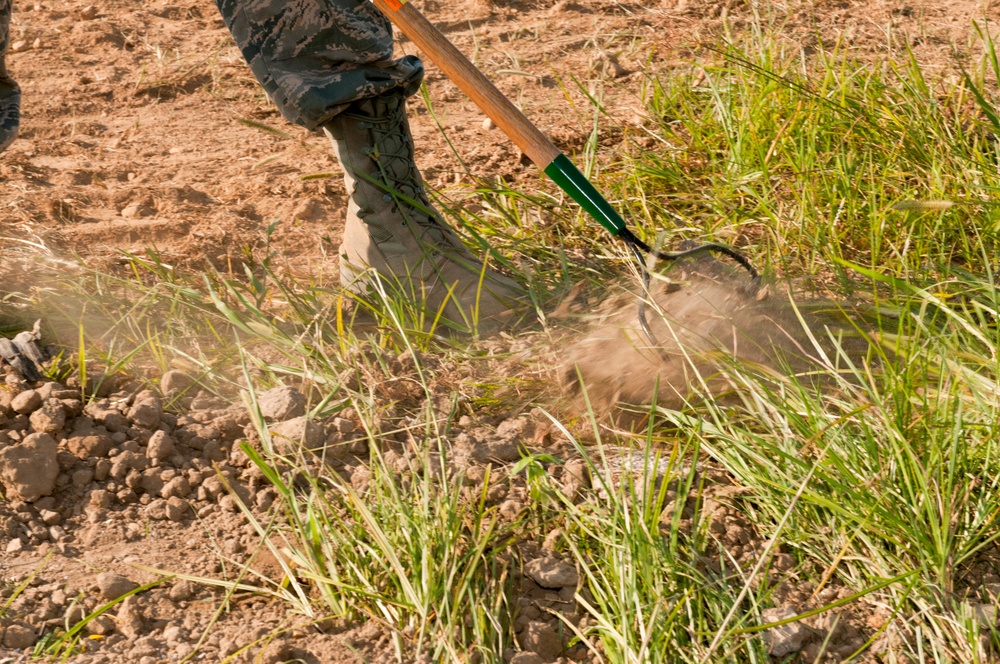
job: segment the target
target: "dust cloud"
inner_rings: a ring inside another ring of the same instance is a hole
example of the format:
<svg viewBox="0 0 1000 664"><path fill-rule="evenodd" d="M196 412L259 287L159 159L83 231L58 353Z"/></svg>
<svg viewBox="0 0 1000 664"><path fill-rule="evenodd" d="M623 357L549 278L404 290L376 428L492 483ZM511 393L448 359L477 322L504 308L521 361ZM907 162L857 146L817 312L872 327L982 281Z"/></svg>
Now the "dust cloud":
<svg viewBox="0 0 1000 664"><path fill-rule="evenodd" d="M710 395L717 398L737 388L725 368L736 364L742 369L791 377L817 386L838 370L838 363L860 361L869 348L870 337L852 324L835 304L814 302L798 305L785 293L750 290L745 274L706 274L702 271L688 271L672 282L656 282L649 295L627 292L609 298L591 320L587 329L572 343L559 373L569 394L580 395L585 390L590 403L603 410L617 403L647 404L655 397L658 405L677 409L694 399ZM651 340L640 327L638 306L641 299L646 301L646 315L652 334Z"/></svg>

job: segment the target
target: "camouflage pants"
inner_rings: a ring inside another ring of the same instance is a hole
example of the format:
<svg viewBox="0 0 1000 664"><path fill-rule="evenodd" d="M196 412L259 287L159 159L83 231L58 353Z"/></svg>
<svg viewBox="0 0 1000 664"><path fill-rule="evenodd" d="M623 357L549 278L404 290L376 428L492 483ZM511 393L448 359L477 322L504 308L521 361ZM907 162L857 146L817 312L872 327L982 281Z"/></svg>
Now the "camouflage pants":
<svg viewBox="0 0 1000 664"><path fill-rule="evenodd" d="M0 0L0 151L4 150L16 137L19 123L19 113L20 89L14 80L8 75L5 64L5 57L9 41L9 27L12 5L12 0Z"/></svg>
<svg viewBox="0 0 1000 664"><path fill-rule="evenodd" d="M423 76L423 64L413 55L394 60L391 24L368 0L216 0L217 6L252 72L287 120L313 130L341 111L350 102L375 96L396 88L409 95L416 91Z"/></svg>

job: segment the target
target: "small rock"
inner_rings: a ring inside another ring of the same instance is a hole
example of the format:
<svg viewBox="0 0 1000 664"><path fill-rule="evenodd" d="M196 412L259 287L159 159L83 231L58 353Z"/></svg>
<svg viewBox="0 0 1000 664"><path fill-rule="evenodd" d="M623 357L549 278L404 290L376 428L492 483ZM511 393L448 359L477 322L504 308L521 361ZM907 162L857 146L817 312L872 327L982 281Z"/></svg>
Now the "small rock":
<svg viewBox="0 0 1000 664"><path fill-rule="evenodd" d="M506 438L525 439L533 437L534 431L534 424L527 418L522 416L508 419L500 423L496 430L496 436Z"/></svg>
<svg viewBox="0 0 1000 664"><path fill-rule="evenodd" d="M229 455L229 449L227 443L221 440L210 440L203 446L202 456L206 461L213 462L220 462L225 460Z"/></svg>
<svg viewBox="0 0 1000 664"><path fill-rule="evenodd" d="M62 520L62 515L59 513L52 510L42 509L38 511L44 523L50 526L55 526L60 524Z"/></svg>
<svg viewBox="0 0 1000 664"><path fill-rule="evenodd" d="M335 417L332 423L333 429L338 433L346 435L351 433L356 429L354 422L348 419L339 417Z"/></svg>
<svg viewBox="0 0 1000 664"><path fill-rule="evenodd" d="M32 502L53 492L59 471L57 456L57 445L55 439L47 433L31 433L21 443L7 446L0 451L0 482L5 488L5 495L8 500L21 500L27 502Z"/></svg>
<svg viewBox="0 0 1000 664"><path fill-rule="evenodd" d="M68 438L64 441L65 448L75 456L81 459L86 459L92 457L105 457L113 445L113 442L110 437L103 435L87 435L85 436L76 436Z"/></svg>
<svg viewBox="0 0 1000 664"><path fill-rule="evenodd" d="M482 128L486 130L491 130L496 128L496 123L490 118L488 117L483 120L482 124Z"/></svg>
<svg viewBox="0 0 1000 664"><path fill-rule="evenodd" d="M124 451L113 458L111 463L110 476L117 480L123 480L131 470L145 470L145 457L133 451Z"/></svg>
<svg viewBox="0 0 1000 664"><path fill-rule="evenodd" d="M763 637L768 649L769 654L775 657L782 657L800 651L804 642L809 634L808 629L799 622L791 623L768 629L763 632ZM761 618L763 624L777 622L793 617L798 613L794 608L786 607L784 608L773 608L762 611Z"/></svg>
<svg viewBox="0 0 1000 664"><path fill-rule="evenodd" d="M15 396L14 392L7 386L0 383L0 416L9 416L13 411L11 404Z"/></svg>
<svg viewBox="0 0 1000 664"><path fill-rule="evenodd" d="M186 634L183 628L176 624L169 624L163 629L162 636L167 645L174 646L186 638ZM171 590L170 598L176 602L188 599L191 595L189 594L184 596L174 597ZM180 582L184 584L189 582Z"/></svg>
<svg viewBox="0 0 1000 664"><path fill-rule="evenodd" d="M195 379L180 371L176 370L171 370L164 373L161 379L160 384L161 391L166 395L172 397L191 389L196 383Z"/></svg>
<svg viewBox="0 0 1000 664"><path fill-rule="evenodd" d="M165 485L162 474L158 469L147 469L142 475L139 486L144 492L155 498L161 496L161 492Z"/></svg>
<svg viewBox="0 0 1000 664"><path fill-rule="evenodd" d="M489 440L474 446L471 450L470 458L474 461L480 463L496 462L505 463L518 461L521 457L521 452L516 439L508 440ZM460 434L460 437L465 434Z"/></svg>
<svg viewBox="0 0 1000 664"><path fill-rule="evenodd" d="M43 400L41 395L36 390L26 390L14 396L10 403L10 408L15 412L19 414L29 414L42 406Z"/></svg>
<svg viewBox="0 0 1000 664"><path fill-rule="evenodd" d="M562 645L558 634L552 626L544 621L536 620L528 623L524 630L518 637L519 643L524 650L532 652L546 660L551 660L557 657L562 651Z"/></svg>
<svg viewBox="0 0 1000 664"><path fill-rule="evenodd" d="M551 589L559 589L565 587L574 587L578 584L579 578L576 567L552 557L547 556L529 561L524 566L524 573L541 587Z"/></svg>
<svg viewBox="0 0 1000 664"><path fill-rule="evenodd" d="M28 46L28 42L25 40L18 40L11 43L9 48L12 53L16 53L21 52L27 50Z"/></svg>
<svg viewBox="0 0 1000 664"><path fill-rule="evenodd" d="M4 633L3 643L7 648L16 649L28 649L34 644L36 637L34 629L29 625L22 622L15 622L7 627Z"/></svg>
<svg viewBox="0 0 1000 664"><path fill-rule="evenodd" d="M317 455L322 457L325 461L329 462L335 459L346 457L351 453L352 444L345 442L343 434L334 430L326 439L326 442L321 450L314 450Z"/></svg>
<svg viewBox="0 0 1000 664"><path fill-rule="evenodd" d="M81 621L86 615L86 610L80 603L75 603L69 607L68 607L64 615L64 623L72 626Z"/></svg>
<svg viewBox="0 0 1000 664"><path fill-rule="evenodd" d="M167 506L166 500L160 499L154 499L145 507L144 511L149 518L155 520L162 520L167 518L166 510Z"/></svg>
<svg viewBox="0 0 1000 664"><path fill-rule="evenodd" d="M17 537L15 537L9 541L6 547L6 552L10 554L17 553L24 550L25 546L22 540Z"/></svg>
<svg viewBox="0 0 1000 664"><path fill-rule="evenodd" d="M96 489L90 493L89 504L90 505L98 509L105 509L111 505L113 501L113 495L111 492L104 489Z"/></svg>
<svg viewBox="0 0 1000 664"><path fill-rule="evenodd" d="M111 463L110 459L104 459L102 458L97 461L94 467L94 479L98 481L103 481L110 475Z"/></svg>
<svg viewBox="0 0 1000 664"><path fill-rule="evenodd" d="M208 441L220 438L221 432L214 426L205 424L191 423L178 427L173 434L176 441L185 444L189 447L196 450L203 450Z"/></svg>
<svg viewBox="0 0 1000 664"><path fill-rule="evenodd" d="M527 651L523 651L513 656L510 660L510 664L544 664L545 660L534 652Z"/></svg>
<svg viewBox="0 0 1000 664"><path fill-rule="evenodd" d="M119 632L132 639L136 639L142 635L144 624L144 617L138 606L138 602L135 596L127 597L122 603L115 617L115 621Z"/></svg>
<svg viewBox="0 0 1000 664"><path fill-rule="evenodd" d="M266 512L269 510L277 496L276 492L271 487L258 491L254 498L254 503L258 510L262 512Z"/></svg>
<svg viewBox="0 0 1000 664"><path fill-rule="evenodd" d="M89 622L87 624L86 628L89 633L101 636L105 636L114 632L115 626L113 619L109 616L104 614L94 618Z"/></svg>
<svg viewBox="0 0 1000 664"><path fill-rule="evenodd" d="M79 488L83 488L92 481L94 477L94 473L93 469L87 468L83 468L74 471L71 476L71 482L74 487Z"/></svg>
<svg viewBox="0 0 1000 664"><path fill-rule="evenodd" d="M168 592L168 595L172 601L177 602L187 600L194 596L197 589L193 582L185 580L179 580L172 586Z"/></svg>
<svg viewBox="0 0 1000 664"><path fill-rule="evenodd" d="M82 9L80 13L80 17L84 20L91 20L97 17L98 12L96 6L92 5L89 5Z"/></svg>
<svg viewBox="0 0 1000 664"><path fill-rule="evenodd" d="M146 453L149 458L158 461L162 461L168 458L173 454L174 448L174 442L171 436L163 431L156 431L151 436L147 445Z"/></svg>
<svg viewBox="0 0 1000 664"><path fill-rule="evenodd" d="M239 505L236 499L230 494L226 494L219 499L219 507L225 511L234 513L239 511Z"/></svg>
<svg viewBox="0 0 1000 664"><path fill-rule="evenodd" d="M123 576L114 572L103 572L97 575L96 582L102 597L107 600L114 600L137 588L138 584Z"/></svg>
<svg viewBox="0 0 1000 664"><path fill-rule="evenodd" d="M45 382L34 390L42 397L43 401L49 399L62 399L79 397L79 392L76 390L70 390L60 383L56 382Z"/></svg>
<svg viewBox="0 0 1000 664"><path fill-rule="evenodd" d="M213 475L204 479L198 489L198 500L216 500L220 496L226 494L226 489L221 478L217 475Z"/></svg>
<svg viewBox="0 0 1000 664"><path fill-rule="evenodd" d="M48 399L43 402L41 406L30 414L30 422L34 431L42 433L55 434L59 432L64 428L66 421L66 412L61 401L54 399Z"/></svg>
<svg viewBox="0 0 1000 664"><path fill-rule="evenodd" d="M284 421L302 416L305 412L306 398L300 391L292 387L280 386L263 392L258 397L258 406L264 418L269 421Z"/></svg>
<svg viewBox="0 0 1000 664"><path fill-rule="evenodd" d="M83 412L83 404L81 400L77 398L68 399L64 398L60 398L59 401L66 412L67 417L77 417Z"/></svg>
<svg viewBox="0 0 1000 664"><path fill-rule="evenodd" d="M159 494L164 498L169 499L174 497L185 498L191 493L191 487L186 477L182 476L178 476L165 483Z"/></svg>
<svg viewBox="0 0 1000 664"><path fill-rule="evenodd" d="M162 404L157 396L153 392L146 390L138 394L132 406L127 413L127 417L137 426L147 429L154 429L159 425L163 411Z"/></svg>
<svg viewBox="0 0 1000 664"><path fill-rule="evenodd" d="M226 555L231 557L242 552L245 548L242 543L236 537L223 540L221 548Z"/></svg>
<svg viewBox="0 0 1000 664"><path fill-rule="evenodd" d="M363 466L356 468L351 474L350 481L353 488L360 494L364 494L367 492L370 485L371 477L371 473L369 469Z"/></svg>
<svg viewBox="0 0 1000 664"><path fill-rule="evenodd" d="M197 411L203 411L217 409L225 406L225 403L216 397L204 391L200 391L191 402L190 409L192 412Z"/></svg>
<svg viewBox="0 0 1000 664"><path fill-rule="evenodd" d="M117 412L106 412L101 421L106 429L114 434L119 433L123 434L129 427L129 421L125 416Z"/></svg>
<svg viewBox="0 0 1000 664"><path fill-rule="evenodd" d="M169 498L166 502L165 513L167 518L172 521L177 522L184 520L190 508L189 504L181 498L176 496Z"/></svg>
<svg viewBox="0 0 1000 664"><path fill-rule="evenodd" d="M513 522L519 517L524 507L524 503L518 500L508 499L502 502L499 507L499 514L508 521Z"/></svg>
<svg viewBox="0 0 1000 664"><path fill-rule="evenodd" d="M322 427L315 422L303 416L273 424L269 427L276 450L284 454L290 453L301 445L310 450L322 449L326 439Z"/></svg>
<svg viewBox="0 0 1000 664"><path fill-rule="evenodd" d="M795 558L792 554L786 553L778 553L773 556L771 564L771 571L776 573L789 572L795 568Z"/></svg>
<svg viewBox="0 0 1000 664"><path fill-rule="evenodd" d="M150 196L146 196L132 202L120 211L121 216L125 218L139 218L152 216L156 214L156 205L154 200Z"/></svg>

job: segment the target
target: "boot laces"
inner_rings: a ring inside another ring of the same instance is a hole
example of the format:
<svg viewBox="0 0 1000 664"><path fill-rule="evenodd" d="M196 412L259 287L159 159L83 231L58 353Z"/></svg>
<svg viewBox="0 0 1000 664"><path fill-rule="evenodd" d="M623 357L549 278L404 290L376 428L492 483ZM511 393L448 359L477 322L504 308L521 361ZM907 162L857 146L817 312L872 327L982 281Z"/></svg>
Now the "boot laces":
<svg viewBox="0 0 1000 664"><path fill-rule="evenodd" d="M404 104L396 99L384 103L384 108L376 108L374 117L368 119L366 125L371 133L373 146L369 155L376 163L375 175L386 187L386 196L391 197L394 209L398 209L407 223L415 224L421 230L421 237L436 245L450 245L446 232L437 214L432 208L421 184L421 177L414 161L414 149L406 121Z"/></svg>

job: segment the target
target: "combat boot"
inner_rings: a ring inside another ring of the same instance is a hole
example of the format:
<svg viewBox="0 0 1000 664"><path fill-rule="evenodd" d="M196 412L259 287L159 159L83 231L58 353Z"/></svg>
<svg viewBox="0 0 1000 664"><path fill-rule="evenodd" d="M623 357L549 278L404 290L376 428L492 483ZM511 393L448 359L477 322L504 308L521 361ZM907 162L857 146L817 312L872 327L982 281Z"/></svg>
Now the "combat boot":
<svg viewBox="0 0 1000 664"><path fill-rule="evenodd" d="M349 202L343 242L340 251L342 285L356 292L365 292L375 278L403 291L406 296L434 316L441 309L446 319L465 328L492 327L511 320L515 309L523 308L524 292L515 282L484 266L465 246L430 203L424 191L422 178L414 162L414 147L405 112L404 95L391 93L354 103L323 126L344 169Z"/></svg>

